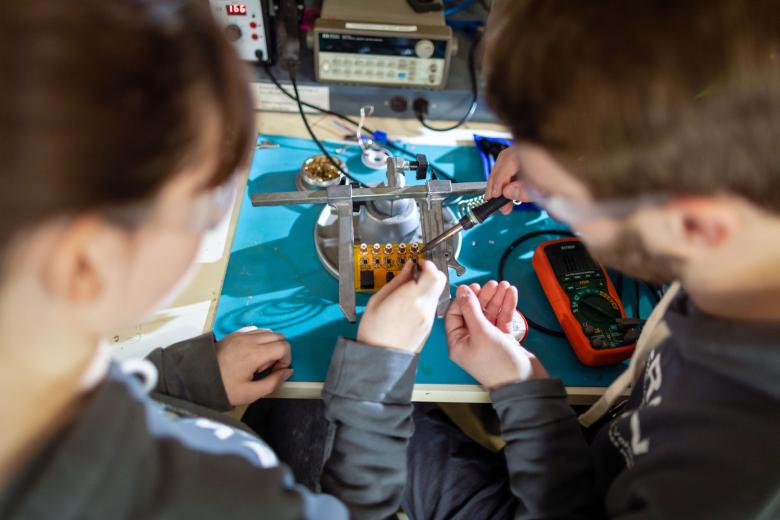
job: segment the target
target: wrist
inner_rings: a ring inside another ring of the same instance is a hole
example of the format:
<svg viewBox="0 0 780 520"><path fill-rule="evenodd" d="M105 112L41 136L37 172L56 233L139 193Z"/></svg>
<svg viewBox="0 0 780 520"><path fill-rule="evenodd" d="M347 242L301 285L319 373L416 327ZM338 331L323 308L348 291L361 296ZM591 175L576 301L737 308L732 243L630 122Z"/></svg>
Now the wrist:
<svg viewBox="0 0 780 520"><path fill-rule="evenodd" d="M490 391L515 383L541 379L547 379L549 376L546 370L536 357L530 354L526 355L513 356L511 362L503 364L504 370L495 371L483 386Z"/></svg>
<svg viewBox="0 0 780 520"><path fill-rule="evenodd" d="M415 353L420 352L416 345L412 345L413 341L405 341L404 338L399 337L391 338L390 336L379 334L379 335L367 333L359 327L356 338L356 342L365 345L371 346L376 348L389 349L410 353Z"/></svg>
<svg viewBox="0 0 780 520"><path fill-rule="evenodd" d="M387 342L365 333L359 329L356 336L355 341L360 344L369 346L377 348L396 348L391 345L387 344Z"/></svg>

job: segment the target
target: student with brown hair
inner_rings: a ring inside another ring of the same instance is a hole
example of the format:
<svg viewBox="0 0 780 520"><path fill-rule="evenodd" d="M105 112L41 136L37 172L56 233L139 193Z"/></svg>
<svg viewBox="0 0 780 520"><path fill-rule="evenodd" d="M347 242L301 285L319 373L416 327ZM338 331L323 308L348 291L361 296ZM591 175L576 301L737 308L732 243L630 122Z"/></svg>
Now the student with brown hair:
<svg viewBox="0 0 780 520"><path fill-rule="evenodd" d="M465 437L436 410L416 411L404 508L414 520L433 518L493 519L510 518L780 518L780 138L780 3L771 0L647 1L506 1L495 13L486 33L487 100L511 129L517 144L500 155L485 194L533 201L578 232L594 256L626 273L654 282L675 283L646 325L628 374L620 383L631 383L629 397L587 444L560 380L551 377L485 314L482 293L496 287L461 287L446 319L451 357L489 390L507 447L496 456ZM589 425L618 398L626 386L621 384L580 421Z"/></svg>
<svg viewBox="0 0 780 520"><path fill-rule="evenodd" d="M99 339L112 330L139 319L174 286L193 260L201 235L224 217L233 191L236 172L247 165L255 137L249 87L238 60L213 19L207 2L198 0L29 0L0 3L0 253L0 518L323 518L382 518L397 511L405 479L404 449L411 433L410 400L417 355L431 327L445 277L430 262L422 263L419 281L412 281L410 266L370 300L359 327L358 341L339 339L322 396L331 427L320 495L295 484L271 450L244 426L216 412L266 395L290 376L291 348L283 336L263 329L234 334L215 344L212 333L153 353L147 361L111 363ZM254 371L273 370L264 380L252 381Z"/></svg>

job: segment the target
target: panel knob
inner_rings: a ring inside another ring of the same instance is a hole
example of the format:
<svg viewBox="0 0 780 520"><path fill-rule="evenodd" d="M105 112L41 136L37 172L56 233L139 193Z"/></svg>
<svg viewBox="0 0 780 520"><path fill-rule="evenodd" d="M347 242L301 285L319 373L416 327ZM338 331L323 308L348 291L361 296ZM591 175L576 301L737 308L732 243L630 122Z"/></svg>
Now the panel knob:
<svg viewBox="0 0 780 520"><path fill-rule="evenodd" d="M426 59L430 58L433 54L435 49L432 41L427 39L423 39L418 41L415 45L415 51L417 56L421 58Z"/></svg>
<svg viewBox="0 0 780 520"><path fill-rule="evenodd" d="M231 42L235 42L242 38L242 34L241 30L236 24L232 24L227 26L225 30L227 39Z"/></svg>

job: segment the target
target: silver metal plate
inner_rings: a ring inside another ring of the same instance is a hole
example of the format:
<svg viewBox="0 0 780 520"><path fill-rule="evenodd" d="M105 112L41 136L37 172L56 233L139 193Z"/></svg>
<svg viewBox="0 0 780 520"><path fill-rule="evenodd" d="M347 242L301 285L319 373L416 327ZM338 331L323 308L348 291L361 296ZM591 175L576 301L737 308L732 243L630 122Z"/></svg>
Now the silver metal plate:
<svg viewBox="0 0 780 520"><path fill-rule="evenodd" d="M338 238L339 234L338 219L336 212L332 207L326 205L320 214L314 228L314 240L317 253L320 260L327 271L334 277L338 279ZM446 228L457 224L457 218L451 209L443 207L444 222ZM461 250L462 236L458 234L450 240L451 250L455 252L455 259L459 256ZM358 244L362 241L359 236L358 215L353 216L355 238L354 243ZM421 227L418 232L407 241L411 242L423 242Z"/></svg>

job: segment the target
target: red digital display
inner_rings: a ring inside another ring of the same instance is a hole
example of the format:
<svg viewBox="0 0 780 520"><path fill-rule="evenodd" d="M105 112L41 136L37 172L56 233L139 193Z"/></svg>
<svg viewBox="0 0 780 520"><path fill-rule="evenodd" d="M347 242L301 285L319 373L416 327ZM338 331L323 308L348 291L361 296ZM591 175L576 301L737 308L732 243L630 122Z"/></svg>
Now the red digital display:
<svg viewBox="0 0 780 520"><path fill-rule="evenodd" d="M246 5L240 4L232 4L226 6L227 14L232 16L234 15L238 15L242 16L247 14L247 9Z"/></svg>

